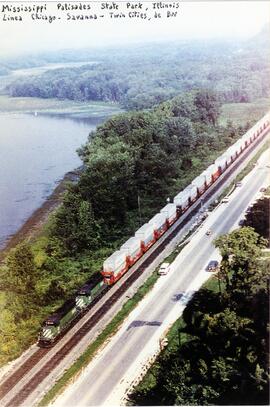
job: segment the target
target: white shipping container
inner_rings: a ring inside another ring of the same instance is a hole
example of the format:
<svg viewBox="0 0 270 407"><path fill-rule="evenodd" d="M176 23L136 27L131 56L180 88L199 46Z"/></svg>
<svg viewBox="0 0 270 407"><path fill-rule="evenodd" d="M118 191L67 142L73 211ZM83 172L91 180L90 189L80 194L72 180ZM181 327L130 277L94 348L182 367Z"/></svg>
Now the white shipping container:
<svg viewBox="0 0 270 407"><path fill-rule="evenodd" d="M159 213L155 215L148 223L153 226L155 230L159 229L165 222L166 224L166 214L162 213Z"/></svg>
<svg viewBox="0 0 270 407"><path fill-rule="evenodd" d="M251 136L253 140L253 134L257 135L258 130L263 129L265 128L265 124L267 126L269 126L270 122L270 112L269 112L256 124L246 133L242 136L242 140L247 141L248 141L249 143Z"/></svg>
<svg viewBox="0 0 270 407"><path fill-rule="evenodd" d="M260 128L258 124L256 127L256 130L255 128L251 129L247 132L249 138L252 140L257 136L257 132L261 129Z"/></svg>
<svg viewBox="0 0 270 407"><path fill-rule="evenodd" d="M215 160L215 164L218 166L223 170L226 168L226 165L228 158L225 154L225 152L223 155L219 157Z"/></svg>
<svg viewBox="0 0 270 407"><path fill-rule="evenodd" d="M169 220L173 219L176 215L176 213L177 209L175 204L173 203L168 203L165 207L161 209L160 213L162 213L166 214L167 219Z"/></svg>
<svg viewBox="0 0 270 407"><path fill-rule="evenodd" d="M197 197L197 187L194 185L189 185L188 188L187 186L183 192L187 193L189 197L192 201Z"/></svg>
<svg viewBox="0 0 270 407"><path fill-rule="evenodd" d="M235 158L237 154L237 147L234 145L233 145L227 149L226 154L232 158L232 159L236 159Z"/></svg>
<svg viewBox="0 0 270 407"><path fill-rule="evenodd" d="M241 152L241 148L243 149L245 145L244 141L240 139L240 140L237 141L234 145L236 150L238 154Z"/></svg>
<svg viewBox="0 0 270 407"><path fill-rule="evenodd" d="M119 250L115 252L112 255L104 261L103 266L103 270L106 271L114 271L119 269L123 264L123 267L126 261L126 253L123 251Z"/></svg>
<svg viewBox="0 0 270 407"><path fill-rule="evenodd" d="M186 188L181 192L182 196L182 198L185 202L186 200L189 201L190 193L190 191Z"/></svg>
<svg viewBox="0 0 270 407"><path fill-rule="evenodd" d="M137 237L146 244L148 242L154 238L154 227L152 224L146 223L148 224L145 224L139 229L135 232L135 237Z"/></svg>
<svg viewBox="0 0 270 407"><path fill-rule="evenodd" d="M193 185L200 189L205 186L205 177L202 175L201 175L197 177L192 181L192 185Z"/></svg>
<svg viewBox="0 0 270 407"><path fill-rule="evenodd" d="M202 173L202 177L203 176L205 177L205 181L207 185L211 184L212 180L212 175L211 170L210 172L208 168L207 170L206 170Z"/></svg>
<svg viewBox="0 0 270 407"><path fill-rule="evenodd" d="M269 112L261 119L263 124L265 124L265 126L269 126L270 124L270 112Z"/></svg>
<svg viewBox="0 0 270 407"><path fill-rule="evenodd" d="M263 131L265 128L269 126L270 122L270 112L268 112L260 121L251 128L249 132L256 133L257 136L257 131L259 130Z"/></svg>
<svg viewBox="0 0 270 407"><path fill-rule="evenodd" d="M249 140L253 137L252 136L250 129L248 132L243 135L241 139L245 142L250 143L251 140Z"/></svg>
<svg viewBox="0 0 270 407"><path fill-rule="evenodd" d="M135 254L139 252L141 248L141 240L137 237L132 237L126 241L120 248L120 250L125 252L126 254L130 256Z"/></svg>
<svg viewBox="0 0 270 407"><path fill-rule="evenodd" d="M174 197L174 204L179 207L185 208L188 204L189 200L188 201L189 195L188 193L184 193L184 191L183 191L179 193Z"/></svg>
<svg viewBox="0 0 270 407"><path fill-rule="evenodd" d="M212 175L214 176L218 171L218 165L214 163L215 164L210 165L206 170L206 172L207 172Z"/></svg>
<svg viewBox="0 0 270 407"><path fill-rule="evenodd" d="M263 124L269 125L270 123L270 112L268 112L260 121L259 123L265 125Z"/></svg>
<svg viewBox="0 0 270 407"><path fill-rule="evenodd" d="M264 119L265 115L261 120L250 129L250 131L257 132L257 130L261 128L261 126L262 128L265 120Z"/></svg>

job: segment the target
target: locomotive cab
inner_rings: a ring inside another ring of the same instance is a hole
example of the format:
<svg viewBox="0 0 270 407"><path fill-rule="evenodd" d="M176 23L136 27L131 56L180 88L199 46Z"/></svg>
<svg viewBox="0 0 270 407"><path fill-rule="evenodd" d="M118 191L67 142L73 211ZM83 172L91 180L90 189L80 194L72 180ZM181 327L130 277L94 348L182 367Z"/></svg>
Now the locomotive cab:
<svg viewBox="0 0 270 407"><path fill-rule="evenodd" d="M92 286L88 284L85 284L79 291L76 297L76 306L79 310L80 309L86 308L91 301L92 299L91 294Z"/></svg>
<svg viewBox="0 0 270 407"><path fill-rule="evenodd" d="M55 338L58 334L60 331L59 321L55 321L50 319L48 319L43 323L38 339L39 345L43 347L49 347L54 342Z"/></svg>
<svg viewBox="0 0 270 407"><path fill-rule="evenodd" d="M80 311L87 308L101 293L105 287L104 288L104 283L101 276L99 275L93 278L82 286L77 293L75 301L76 305L76 309L77 309L79 313Z"/></svg>

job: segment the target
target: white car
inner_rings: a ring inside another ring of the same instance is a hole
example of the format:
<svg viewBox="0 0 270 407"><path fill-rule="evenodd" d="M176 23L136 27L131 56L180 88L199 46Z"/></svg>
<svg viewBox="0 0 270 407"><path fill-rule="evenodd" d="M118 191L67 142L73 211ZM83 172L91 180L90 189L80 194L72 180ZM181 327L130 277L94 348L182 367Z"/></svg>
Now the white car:
<svg viewBox="0 0 270 407"><path fill-rule="evenodd" d="M224 203L228 203L229 201L229 197L224 197L221 202Z"/></svg>
<svg viewBox="0 0 270 407"><path fill-rule="evenodd" d="M170 270L170 264L168 263L162 263L159 269L158 274L161 275L166 275Z"/></svg>

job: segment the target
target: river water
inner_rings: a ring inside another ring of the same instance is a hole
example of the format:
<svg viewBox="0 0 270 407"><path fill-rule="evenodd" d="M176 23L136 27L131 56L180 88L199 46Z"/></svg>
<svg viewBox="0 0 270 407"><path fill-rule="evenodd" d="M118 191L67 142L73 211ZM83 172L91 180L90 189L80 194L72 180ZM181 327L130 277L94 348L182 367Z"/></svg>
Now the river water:
<svg viewBox="0 0 270 407"><path fill-rule="evenodd" d="M0 114L0 234L0 247L2 247L10 235L14 234L27 219L46 199L52 192L61 178L69 171L79 167L81 162L75 150L87 140L89 132L95 129L97 122L103 121L97 119L77 120L68 118L21 114Z"/></svg>

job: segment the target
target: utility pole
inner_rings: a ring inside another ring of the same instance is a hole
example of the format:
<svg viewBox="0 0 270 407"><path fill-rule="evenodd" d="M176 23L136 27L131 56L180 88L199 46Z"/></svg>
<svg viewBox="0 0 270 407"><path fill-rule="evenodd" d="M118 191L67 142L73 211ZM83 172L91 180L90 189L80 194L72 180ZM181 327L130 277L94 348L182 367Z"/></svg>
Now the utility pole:
<svg viewBox="0 0 270 407"><path fill-rule="evenodd" d="M200 206L200 211L203 212L203 200L201 197Z"/></svg>
<svg viewBox="0 0 270 407"><path fill-rule="evenodd" d="M140 227L142 223L141 213L140 198L139 194L138 192L137 199L138 203L138 207L140 222Z"/></svg>
<svg viewBox="0 0 270 407"><path fill-rule="evenodd" d="M219 269L217 274L218 278L219 292L220 296L221 294L221 289L220 274L220 269Z"/></svg>
<svg viewBox="0 0 270 407"><path fill-rule="evenodd" d="M177 330L178 334L178 340L179 352L181 348L181 334L179 326Z"/></svg>

